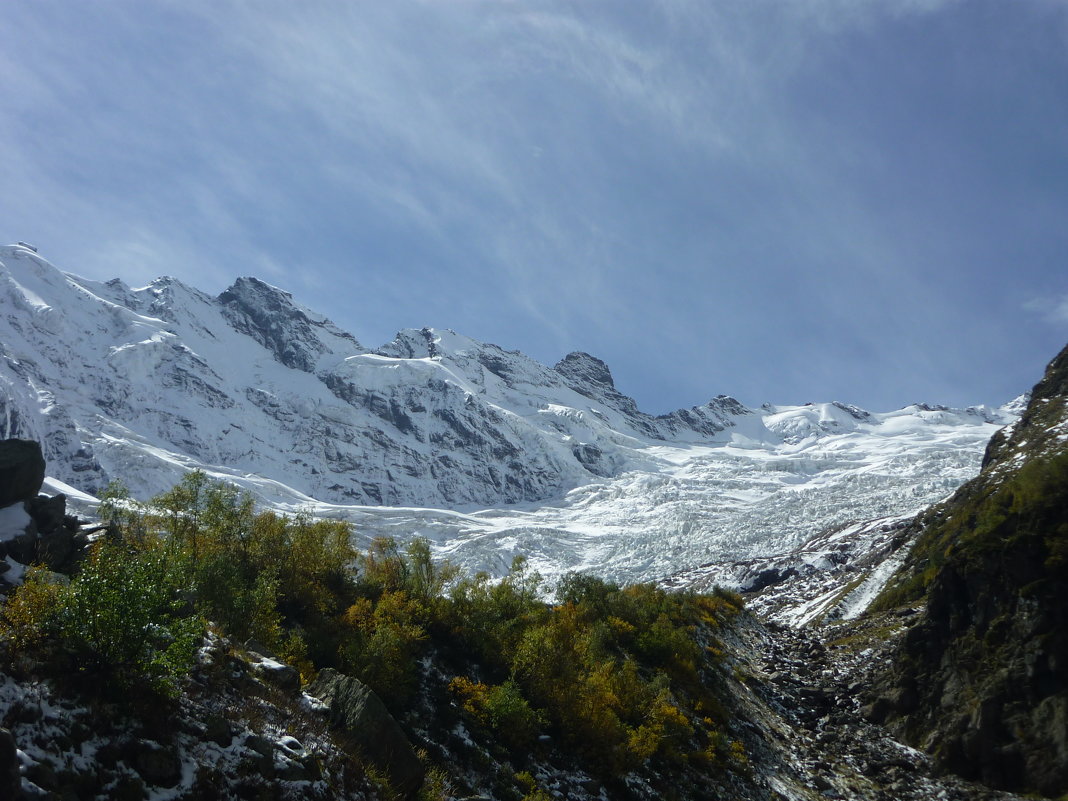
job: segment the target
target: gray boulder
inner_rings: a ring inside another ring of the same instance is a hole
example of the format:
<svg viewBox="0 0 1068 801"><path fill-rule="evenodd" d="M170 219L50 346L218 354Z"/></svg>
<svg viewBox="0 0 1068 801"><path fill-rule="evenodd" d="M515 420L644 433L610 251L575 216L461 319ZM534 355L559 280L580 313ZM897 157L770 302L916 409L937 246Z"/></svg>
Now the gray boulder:
<svg viewBox="0 0 1068 801"><path fill-rule="evenodd" d="M0 508L8 506L16 502L34 499L42 487L45 475L45 461L39 443L33 440L15 439L0 440Z"/></svg>
<svg viewBox="0 0 1068 801"><path fill-rule="evenodd" d="M385 773L394 789L408 797L413 797L423 782L425 771L403 731L378 697L366 684L326 667L306 689L308 694L318 698L328 705L331 725L343 731L359 748L366 759Z"/></svg>

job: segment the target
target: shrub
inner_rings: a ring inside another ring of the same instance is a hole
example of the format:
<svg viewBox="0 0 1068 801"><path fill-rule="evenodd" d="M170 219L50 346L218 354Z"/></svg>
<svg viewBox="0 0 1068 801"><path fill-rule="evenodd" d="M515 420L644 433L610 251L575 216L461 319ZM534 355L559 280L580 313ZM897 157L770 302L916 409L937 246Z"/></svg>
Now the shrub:
<svg viewBox="0 0 1068 801"><path fill-rule="evenodd" d="M191 667L204 630L203 621L189 610L182 593L188 574L187 565L176 550L165 543L152 542L143 550L135 550L115 542L99 542L70 585L53 584L42 572L34 570L3 611L4 627L10 634L13 646L42 658L42 666L59 676L94 682L122 693L129 690L146 691L155 696L174 697L180 680Z"/></svg>
<svg viewBox="0 0 1068 801"><path fill-rule="evenodd" d="M193 577L197 606L205 616L221 625L228 635L240 640L254 638L270 646L277 644L282 632L282 619L277 609L278 599L278 582L274 571L257 571L237 560L227 551L218 551L204 555L194 564Z"/></svg>
<svg viewBox="0 0 1068 801"><path fill-rule="evenodd" d="M446 626L451 635L458 637L471 653L476 654L492 669L505 673L511 670L512 658L525 632L548 618L550 610L541 598L542 577L536 572L530 570L524 557L517 556L513 561L508 575L495 584L486 573L478 573L472 578L463 578L453 584L450 590L448 605L443 610Z"/></svg>
<svg viewBox="0 0 1068 801"><path fill-rule="evenodd" d="M453 679L449 685L450 692L457 696L469 718L477 724L488 728L510 747L520 749L528 747L544 724L544 718L534 710L523 695L521 688L516 682L509 680L501 685L491 686L461 676Z"/></svg>
<svg viewBox="0 0 1068 801"><path fill-rule="evenodd" d="M38 566L28 569L24 582L0 608L0 636L8 640L15 653L28 654L39 652L53 635L53 622L63 602L68 588L56 581L47 569Z"/></svg>
<svg viewBox="0 0 1068 801"><path fill-rule="evenodd" d="M342 640L341 655L343 668L366 683L379 694L387 705L397 708L410 698L415 688L418 671L417 657L428 635L419 622L425 611L402 591L384 592L375 603L366 598L359 599L345 612L343 619L348 628L347 636Z"/></svg>

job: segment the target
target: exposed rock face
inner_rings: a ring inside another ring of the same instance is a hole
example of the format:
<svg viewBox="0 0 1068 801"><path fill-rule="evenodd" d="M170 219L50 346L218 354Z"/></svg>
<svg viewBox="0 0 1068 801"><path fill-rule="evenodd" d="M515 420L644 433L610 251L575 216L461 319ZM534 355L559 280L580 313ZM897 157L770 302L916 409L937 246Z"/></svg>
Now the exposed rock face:
<svg viewBox="0 0 1068 801"><path fill-rule="evenodd" d="M387 774L393 787L408 796L414 795L424 779L424 770L402 730L375 693L359 680L327 668L320 672L315 680L305 690L329 705L331 723L352 738L369 760Z"/></svg>
<svg viewBox="0 0 1068 801"><path fill-rule="evenodd" d="M41 489L45 475L45 461L39 442L23 439L9 439L0 441L0 507L6 507L16 502L34 498Z"/></svg>
<svg viewBox="0 0 1068 801"><path fill-rule="evenodd" d="M738 400L726 395L719 395L704 405L675 411L657 418L660 425L673 433L679 433L691 431L706 437L713 437L735 425L735 419L753 415L752 411L743 406Z"/></svg>
<svg viewBox="0 0 1068 801"><path fill-rule="evenodd" d="M677 410L671 413L654 417L640 411L634 400L618 391L608 365L598 358L582 352L572 352L552 368L561 376L568 387L577 392L625 415L635 429L654 439L667 440L679 435L713 437L734 425L734 418L750 415L751 411L734 399L724 395L718 396L703 406Z"/></svg>
<svg viewBox="0 0 1068 801"><path fill-rule="evenodd" d="M595 357L583 352L572 352L554 366L554 370L562 376L565 383L568 387L581 394L601 402L630 416L637 416L641 415L634 400L617 391L611 373L606 363ZM649 433L655 433L655 427L647 423Z"/></svg>
<svg viewBox="0 0 1068 801"><path fill-rule="evenodd" d="M892 728L931 751L942 768L1003 788L1034 791L1057 797L1068 791L1068 347L1050 365L1018 425L991 440L981 476L963 486L950 501L928 514L907 568L890 591L890 597L908 601L926 587L927 610L920 624L907 635L871 711L873 718L889 720Z"/></svg>
<svg viewBox="0 0 1068 801"><path fill-rule="evenodd" d="M51 496L37 495L44 481L45 463L40 444L35 441L20 439L0 440L0 510L3 514L3 523L0 527L0 591L7 587L4 577L11 566L3 561L6 556L25 565L41 563L54 571L67 570L86 544L75 539L81 523L76 518L66 515L66 497L62 494Z"/></svg>
<svg viewBox="0 0 1068 801"><path fill-rule="evenodd" d="M242 277L216 299L224 308L224 313L236 330L248 335L270 350L283 365L306 372L314 372L319 358L332 350L320 337L320 333L327 333L333 338L348 339L354 351L358 352L363 350L354 338L342 332L327 320L314 318L305 310L294 304L290 294L251 277Z"/></svg>
<svg viewBox="0 0 1068 801"><path fill-rule="evenodd" d="M16 744L10 731L5 728L0 728L0 798L15 799L21 795L21 779L19 769L19 763Z"/></svg>

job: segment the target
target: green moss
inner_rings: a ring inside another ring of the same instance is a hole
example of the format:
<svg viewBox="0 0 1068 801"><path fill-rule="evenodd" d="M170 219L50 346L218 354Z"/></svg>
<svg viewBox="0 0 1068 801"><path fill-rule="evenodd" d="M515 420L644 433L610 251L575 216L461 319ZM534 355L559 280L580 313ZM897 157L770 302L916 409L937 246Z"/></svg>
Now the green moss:
<svg viewBox="0 0 1068 801"><path fill-rule="evenodd" d="M910 553L906 569L887 586L870 608L874 611L881 611L921 600L940 569L949 562L965 569L983 563L991 563L1010 553L1033 549L1043 554L1041 561L1048 577L1068 575L1068 451L1029 460L1014 472L996 481L981 476L961 489L951 501L925 515L922 531Z"/></svg>

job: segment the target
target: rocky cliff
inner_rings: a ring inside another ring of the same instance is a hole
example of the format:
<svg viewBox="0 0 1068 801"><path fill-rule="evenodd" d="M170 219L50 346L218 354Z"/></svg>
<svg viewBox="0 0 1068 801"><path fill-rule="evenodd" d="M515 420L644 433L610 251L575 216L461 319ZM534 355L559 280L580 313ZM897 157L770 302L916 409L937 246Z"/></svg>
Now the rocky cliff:
<svg viewBox="0 0 1068 801"><path fill-rule="evenodd" d="M1068 791L1068 347L1048 367L1020 421L992 438L981 474L919 520L917 540L904 567L878 602L884 607L926 600L925 615L904 639L869 711L874 719L888 720L892 728L932 753L942 768L1007 789L1034 791L1058 797Z"/></svg>

